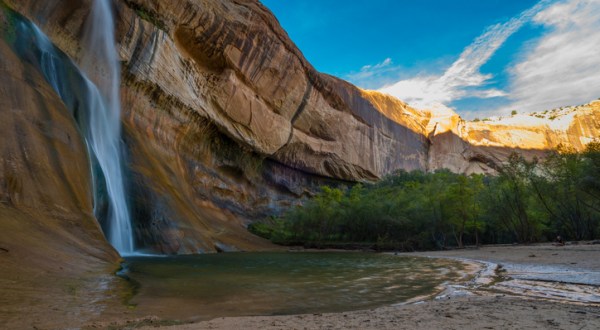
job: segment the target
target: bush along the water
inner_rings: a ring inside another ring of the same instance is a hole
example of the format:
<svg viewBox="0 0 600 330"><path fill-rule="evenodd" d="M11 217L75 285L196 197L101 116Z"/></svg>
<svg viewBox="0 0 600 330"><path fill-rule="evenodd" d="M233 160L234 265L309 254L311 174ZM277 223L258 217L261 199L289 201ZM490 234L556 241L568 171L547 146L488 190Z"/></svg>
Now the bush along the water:
<svg viewBox="0 0 600 330"><path fill-rule="evenodd" d="M594 239L600 237L600 142L589 143L584 153L561 147L541 161L529 161L514 153L494 176L455 174L445 170L432 173L398 171L374 184L358 184L347 190L325 187L315 196L302 205L288 210L282 217L265 219L250 226L249 230L278 244L312 247L351 248L371 248L381 250L421 250L498 243L530 243L551 240L558 235L570 240Z"/></svg>

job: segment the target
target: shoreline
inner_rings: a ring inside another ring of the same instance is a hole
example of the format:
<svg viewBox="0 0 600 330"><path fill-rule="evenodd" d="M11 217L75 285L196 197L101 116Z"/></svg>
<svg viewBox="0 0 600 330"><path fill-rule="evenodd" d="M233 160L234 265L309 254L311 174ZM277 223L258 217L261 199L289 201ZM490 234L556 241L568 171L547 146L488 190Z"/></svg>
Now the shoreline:
<svg viewBox="0 0 600 330"><path fill-rule="evenodd" d="M471 291L482 291L499 292L523 298L534 298L552 300L563 303L576 303L594 305L600 308L600 262L597 257L600 253L600 246L591 244L576 244L561 246L545 244L533 245L495 246L485 246L478 249L409 253L404 255L420 255L433 258L447 258L467 262L477 262L488 266L488 274L483 276L477 275L479 287L471 288Z"/></svg>
<svg viewBox="0 0 600 330"><path fill-rule="evenodd" d="M540 274L555 270L564 270L565 274L587 272L600 281L600 246L579 244L557 247L547 244L530 245L486 246L477 249L468 249L441 251L398 253L397 256L415 256L429 258L448 258L460 261L472 267L479 266L470 273L473 277L464 282L447 283L442 291L432 297L414 300L368 310L334 313L267 316L224 317L211 320L164 327L173 330L202 329L229 329L233 328L256 329L394 329L433 328L456 329L472 328L511 329L529 328L550 329L600 329L600 285L572 284L521 277L525 275L518 266L524 266L529 270L541 270ZM154 329L157 320L146 319L144 329ZM530 266L548 266L539 268Z"/></svg>
<svg viewBox="0 0 600 330"><path fill-rule="evenodd" d="M46 305L21 301L7 301L0 313L12 328L36 327L42 329L69 327L88 329L154 329L158 327L172 330L205 329L410 329L418 328L449 329L489 328L494 329L600 329L600 245L582 244L555 246L548 244L485 246L476 249L399 253L399 257L446 258L463 262L464 275L451 283L446 283L434 294L376 308L343 312L266 316L245 316L219 317L205 321L179 320L156 316L149 311L124 303L125 281L111 276L112 284L102 282L91 291L80 291L75 282L55 282L52 287L45 285L38 276L34 278L36 291L18 291L18 286L6 292L24 297L43 297ZM27 312L32 316L28 319L16 318L17 314ZM73 309L75 302L88 298L92 299Z"/></svg>

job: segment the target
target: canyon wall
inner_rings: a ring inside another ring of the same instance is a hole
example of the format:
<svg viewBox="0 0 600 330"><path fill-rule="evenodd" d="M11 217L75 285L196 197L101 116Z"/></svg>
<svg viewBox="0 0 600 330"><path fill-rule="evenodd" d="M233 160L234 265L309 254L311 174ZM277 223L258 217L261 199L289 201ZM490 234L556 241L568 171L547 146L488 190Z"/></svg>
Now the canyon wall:
<svg viewBox="0 0 600 330"><path fill-rule="evenodd" d="M394 98L375 92L361 90L342 80L317 72L306 60L269 11L256 0L175 0L171 1L133 0L115 0L116 34L122 65L121 95L123 114L124 141L127 152L129 193L138 247L160 253L185 253L256 249L270 247L269 243L247 233L244 226L253 220L277 213L314 193L324 184L341 185L358 181L373 181L395 170L431 170L446 168L459 172L492 172L515 148L530 156L541 155L559 143L569 143L579 148L591 137L598 136L598 129L590 118L597 119L598 105L592 104L588 112L577 110L566 130L556 130L547 125L513 126L490 122L475 123L464 121L454 113L417 110ZM90 9L91 0L4 0L5 4L37 24L73 62L77 63L85 51L80 44L84 24ZM86 199L81 209L90 211L89 186L83 185L72 200ZM16 77L31 82L37 92L44 88L43 78ZM45 151L63 160L70 156L49 145ZM82 165L77 169L68 169L69 175L88 175L89 170ZM54 102L57 98L48 90L38 102ZM10 176L27 177L30 169L22 168ZM8 57L2 60L8 65L19 60ZM26 105L17 102L6 109L21 108ZM85 150L77 149L78 156L85 160ZM3 95L8 92L6 82L1 82ZM9 182L9 176L3 173L2 182ZM44 164L48 159L36 156ZM45 203L54 202L33 197ZM66 125L58 120L53 125Z"/></svg>
<svg viewBox="0 0 600 330"><path fill-rule="evenodd" d="M18 32L16 28L23 22L14 14L0 6L0 29L4 38L0 38L0 117L0 274L0 327L10 329L28 327L40 321L32 316L32 311L51 310L56 318L43 327L56 328L76 326L63 318L70 314L80 315L84 321L99 307L96 303L112 295L104 291L118 279L111 275L118 268L120 257L105 239L93 213L91 172L84 142L68 109L42 75L31 58L37 55L25 44L21 44L24 56L17 56L14 42Z"/></svg>
<svg viewBox="0 0 600 330"><path fill-rule="evenodd" d="M35 66L30 58L37 55L27 51L27 45L23 45L25 50L24 57L17 56L12 44L0 38L0 72L3 78L0 88L0 110L2 117L0 128L2 135L0 146L0 207L0 249L8 259L3 259L2 266L23 261L37 267L39 272L53 259L32 252L47 243L45 251L57 258L76 258L82 254L111 264L119 260L118 255L105 240L98 224L93 215L91 172L84 142L69 111ZM13 27L18 18L0 9L0 26L2 31L14 31ZM59 241L63 243L51 244Z"/></svg>
<svg viewBox="0 0 600 330"><path fill-rule="evenodd" d="M526 159L542 159L548 154L561 146L580 151L584 149L587 144L600 136L600 100L596 100L584 105L551 110L540 113L521 114L476 121L464 121L455 113L447 111L427 112L431 119L428 124L428 135L431 142L428 165L429 170L444 168L460 173L487 173L494 174L513 152L521 153Z"/></svg>
<svg viewBox="0 0 600 330"><path fill-rule="evenodd" d="M550 109L542 112L526 113L468 121L463 119L451 109L445 108L418 110L391 96L374 91L362 91L363 95L384 115L399 124L413 129L428 138L429 143L426 170L431 171L442 169L448 169L454 172L467 174L478 173L494 174L513 152L521 153L526 159L541 159L561 146L580 151L584 150L586 145L600 137L600 99L594 100L587 104Z"/></svg>

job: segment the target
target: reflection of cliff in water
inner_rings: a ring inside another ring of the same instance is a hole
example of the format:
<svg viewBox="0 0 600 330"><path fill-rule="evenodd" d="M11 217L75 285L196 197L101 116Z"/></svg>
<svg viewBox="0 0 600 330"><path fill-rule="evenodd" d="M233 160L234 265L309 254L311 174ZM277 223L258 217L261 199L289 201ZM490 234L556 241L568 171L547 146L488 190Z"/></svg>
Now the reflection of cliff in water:
<svg viewBox="0 0 600 330"><path fill-rule="evenodd" d="M385 254L363 253L288 252L284 253L235 253L215 255L181 256L154 258L127 258L128 276L140 284L139 293L131 300L138 310L165 318L186 319L193 317L206 320L227 316L258 315L279 315L309 313L324 313L368 309L406 302L413 299L425 299L434 295L446 284L464 281L469 275L465 274L465 265L457 260L402 257Z"/></svg>

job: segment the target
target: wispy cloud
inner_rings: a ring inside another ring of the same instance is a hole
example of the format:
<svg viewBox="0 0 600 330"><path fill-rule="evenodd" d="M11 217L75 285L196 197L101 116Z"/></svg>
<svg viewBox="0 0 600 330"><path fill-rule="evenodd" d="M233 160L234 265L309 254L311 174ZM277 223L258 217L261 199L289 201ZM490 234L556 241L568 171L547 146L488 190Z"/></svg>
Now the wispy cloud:
<svg viewBox="0 0 600 330"><path fill-rule="evenodd" d="M391 79L390 76L393 76L402 69L398 66L394 65L392 59L388 57L379 63L366 65L361 68L360 71L347 74L343 78L355 84L364 88L376 88L387 82L386 79Z"/></svg>
<svg viewBox="0 0 600 330"><path fill-rule="evenodd" d="M366 65L361 68L361 72L365 72L374 70L378 70L383 68L388 67L393 63L391 59L392 58L386 58L385 60L380 63L373 65Z"/></svg>
<svg viewBox="0 0 600 330"><path fill-rule="evenodd" d="M567 105L574 105L583 103L600 97L600 0L569 0L557 3L540 12L533 18L534 22L547 27L549 32L540 39L533 48L527 51L520 62L510 70L511 75L510 98L513 102L509 108L522 109L526 111L535 111ZM508 107L501 110L508 111Z"/></svg>
<svg viewBox="0 0 600 330"><path fill-rule="evenodd" d="M468 97L486 98L506 96L506 92L492 88L484 88L492 78L492 74L482 74L479 69L486 63L508 38L541 11L548 4L549 0L542 0L534 6L506 22L488 27L472 44L465 48L457 60L440 76L419 76L409 79L399 81L383 87L380 91L393 95L417 107L443 107L453 101Z"/></svg>

